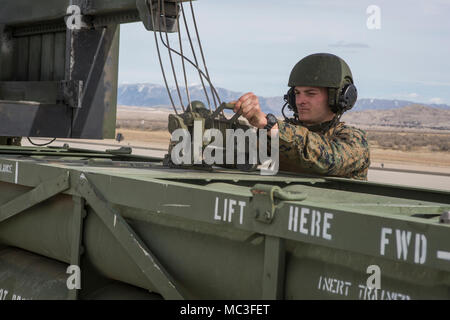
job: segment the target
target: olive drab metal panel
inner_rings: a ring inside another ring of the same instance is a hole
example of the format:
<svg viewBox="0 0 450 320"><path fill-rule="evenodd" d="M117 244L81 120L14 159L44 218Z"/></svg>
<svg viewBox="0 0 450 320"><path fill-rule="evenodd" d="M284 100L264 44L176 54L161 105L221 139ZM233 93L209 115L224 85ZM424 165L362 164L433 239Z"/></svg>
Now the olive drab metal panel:
<svg viewBox="0 0 450 320"><path fill-rule="evenodd" d="M76 2L64 1L2 1L2 11L0 15L1 32L0 77L0 136L32 136L86 138L114 138L115 130L119 36L118 24L110 23L96 27L88 26L78 29L68 29L65 20L68 6ZM82 7L84 2L77 3Z"/></svg>
<svg viewBox="0 0 450 320"><path fill-rule="evenodd" d="M119 0L115 1L97 0L44 0L40 1L24 0L1 0L0 25L0 136L26 136L88 138L97 139L115 137L117 98L118 64L120 24L142 20L148 30L163 30L169 32L177 32L177 3L172 0L164 0L166 10L164 23L154 26L149 24L149 15L144 0ZM161 21L155 8L154 21ZM152 1L152 6L156 7L156 2Z"/></svg>
<svg viewBox="0 0 450 320"><path fill-rule="evenodd" d="M209 171L190 169L171 169L163 165L160 159L139 157L115 151L91 152L68 148L44 148L2 147L0 159L0 232L0 250L0 287L25 299L57 299L72 298L89 299L92 293L113 282L125 286L115 292L122 297L183 299L449 299L450 249L448 215L450 207L450 195L448 191L403 187L335 178L313 177L281 173L276 176L266 176L229 169ZM82 289L64 287L62 271L70 265L81 267ZM380 269L381 285L378 289L370 287L368 267ZM142 296L135 296L130 290L148 290ZM11 260L17 267L11 271ZM36 272L39 268L46 273Z"/></svg>

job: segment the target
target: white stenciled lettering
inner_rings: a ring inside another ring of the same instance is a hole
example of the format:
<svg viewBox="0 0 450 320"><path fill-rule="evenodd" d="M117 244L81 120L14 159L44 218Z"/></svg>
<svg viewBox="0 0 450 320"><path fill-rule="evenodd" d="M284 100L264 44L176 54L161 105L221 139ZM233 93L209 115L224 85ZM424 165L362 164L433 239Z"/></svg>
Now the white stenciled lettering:
<svg viewBox="0 0 450 320"><path fill-rule="evenodd" d="M30 298L25 297L20 294L8 291L7 289L1 288L0 289L0 300L30 300Z"/></svg>
<svg viewBox="0 0 450 320"><path fill-rule="evenodd" d="M414 234L410 231L397 229L393 233L394 229L384 227L381 228L380 251L380 255L386 256L386 249L391 243L390 239L394 233L395 235L395 241L391 242L396 246L396 251L389 254L392 255L396 252L395 258L405 261L412 255L412 252L409 256L409 249L414 250L414 256L413 261L417 264L423 264L426 262L427 254L427 239L425 235L418 233ZM414 244L411 244L413 240Z"/></svg>
<svg viewBox="0 0 450 320"><path fill-rule="evenodd" d="M12 174L13 172L13 165L11 164L0 164L0 173L7 173Z"/></svg>
<svg viewBox="0 0 450 320"><path fill-rule="evenodd" d="M308 229L306 228L305 227L306 224L308 219L307 216L309 216L310 210L307 208L301 208L301 212L300 227L300 233L307 234L308 234Z"/></svg>
<svg viewBox="0 0 450 320"><path fill-rule="evenodd" d="M315 210L313 210L312 214L311 233L313 235L320 237L320 223L321 217L319 212Z"/></svg>
<svg viewBox="0 0 450 320"><path fill-rule="evenodd" d="M6 298L8 294L8 290L1 288L0 291L0 300L6 300Z"/></svg>
<svg viewBox="0 0 450 320"><path fill-rule="evenodd" d="M411 297L409 295L402 293L394 292L382 289L369 288L364 285L360 284L358 285L359 291L358 298L362 300L411 300Z"/></svg>
<svg viewBox="0 0 450 320"><path fill-rule="evenodd" d="M396 230L397 251L397 258L399 259L402 257L403 260L407 260L407 256L410 242L411 238L411 232L407 231L400 230Z"/></svg>
<svg viewBox="0 0 450 320"><path fill-rule="evenodd" d="M324 217L323 228L323 232L322 237L327 240L331 240L332 238L328 231L330 227L330 223L328 221L334 218L332 213L325 212Z"/></svg>
<svg viewBox="0 0 450 320"><path fill-rule="evenodd" d="M385 249L387 244L389 244L389 240L387 237L388 234L392 234L392 229L388 228L382 228L381 232L381 236L380 253L381 255L385 255Z"/></svg>
<svg viewBox="0 0 450 320"><path fill-rule="evenodd" d="M297 232L298 218L298 208L293 206L290 206L289 217L289 223L288 230L292 231Z"/></svg>
<svg viewBox="0 0 450 320"><path fill-rule="evenodd" d="M217 196L216 198L215 205L214 220L221 220L221 218L218 213L219 198Z"/></svg>
<svg viewBox="0 0 450 320"><path fill-rule="evenodd" d="M246 202L242 201L238 201L240 202L238 203L240 207L240 224L243 224L243 219L244 207L246 206Z"/></svg>
<svg viewBox="0 0 450 320"><path fill-rule="evenodd" d="M372 289L360 284L358 286L360 290L359 293L359 299L364 300L378 300L377 297L378 299L377 289Z"/></svg>
<svg viewBox="0 0 450 320"><path fill-rule="evenodd" d="M232 199L230 199L229 202L228 220L228 222L231 222L232 216L234 212L234 205L236 205L237 201Z"/></svg>
<svg viewBox="0 0 450 320"><path fill-rule="evenodd" d="M331 221L335 215L332 213L326 212L322 214L319 210L312 210L308 208L303 207L299 208L291 205L289 209L288 228L289 231L298 232L303 234L312 236L316 237L320 237L327 240L332 240L332 236L330 232L331 226Z"/></svg>
<svg viewBox="0 0 450 320"><path fill-rule="evenodd" d="M223 221L226 221L227 211L227 207L228 199L224 199L224 203L223 214Z"/></svg>
<svg viewBox="0 0 450 320"><path fill-rule="evenodd" d="M352 283L347 281L342 280L333 278L329 278L321 276L319 278L318 285L318 289L322 291L324 291L335 294L344 296L348 296L349 292L349 288L351 287Z"/></svg>
<svg viewBox="0 0 450 320"><path fill-rule="evenodd" d="M218 221L222 221L231 223L235 219L235 214L237 214L237 204L239 207L239 224L243 224L244 207L246 207L246 201L238 201L234 199L225 199L221 200L218 196L215 200L214 211L214 220ZM224 209L220 212L221 207ZM222 202L223 200L223 206Z"/></svg>
<svg viewBox="0 0 450 320"><path fill-rule="evenodd" d="M418 264L424 264L426 260L427 246L427 240L424 234L416 234L415 241L415 253L414 262Z"/></svg>

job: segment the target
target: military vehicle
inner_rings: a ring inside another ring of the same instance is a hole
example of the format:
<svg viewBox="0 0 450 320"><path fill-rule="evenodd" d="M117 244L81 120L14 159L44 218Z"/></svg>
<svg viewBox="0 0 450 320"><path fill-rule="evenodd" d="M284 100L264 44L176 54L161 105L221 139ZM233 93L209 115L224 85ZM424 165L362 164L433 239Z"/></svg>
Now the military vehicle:
<svg viewBox="0 0 450 320"><path fill-rule="evenodd" d="M178 30L183 5L181 1L108 0L0 0L0 136L4 137L0 152L0 300L41 299L450 299L450 192L329 177L320 177L281 172L276 175L262 175L252 166L178 166L168 159L132 155L130 148L96 151L65 146L20 146L20 137L85 138L96 139L114 138L115 128L120 23L140 22L166 45L162 35ZM228 106L212 91L210 104L216 103L214 111L190 100L184 110L170 119L169 128L190 130L197 119L207 128L246 128L235 116L231 120L220 111ZM198 68L202 78L209 81L209 75Z"/></svg>

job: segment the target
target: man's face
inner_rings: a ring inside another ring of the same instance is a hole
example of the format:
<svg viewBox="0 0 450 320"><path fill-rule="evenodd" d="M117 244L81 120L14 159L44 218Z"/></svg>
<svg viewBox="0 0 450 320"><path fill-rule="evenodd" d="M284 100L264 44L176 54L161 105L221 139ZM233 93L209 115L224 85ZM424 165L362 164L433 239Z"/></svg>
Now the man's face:
<svg viewBox="0 0 450 320"><path fill-rule="evenodd" d="M308 87L298 86L294 88L296 100L296 105L300 121L301 121L308 125L312 125L321 123L327 121L332 120L335 115L331 110L328 105L328 91L326 88L314 87Z"/></svg>

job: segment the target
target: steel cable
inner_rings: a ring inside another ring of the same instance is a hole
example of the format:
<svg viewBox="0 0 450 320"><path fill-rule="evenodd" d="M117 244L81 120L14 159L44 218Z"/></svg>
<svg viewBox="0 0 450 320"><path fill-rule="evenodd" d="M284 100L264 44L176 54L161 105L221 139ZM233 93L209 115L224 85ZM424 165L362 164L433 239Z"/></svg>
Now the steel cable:
<svg viewBox="0 0 450 320"><path fill-rule="evenodd" d="M194 9L193 8L192 1L190 1L190 6L193 20L196 33L200 50L206 74L208 78L209 80L210 78L209 73L207 68L203 51L199 34L195 17ZM212 94L215 106L217 109L217 103L215 99L214 94ZM219 97L217 94L217 98L219 102L220 105L221 103L221 102Z"/></svg>
<svg viewBox="0 0 450 320"><path fill-rule="evenodd" d="M181 30L179 21L179 17L177 17L178 38L179 39L180 51L181 55L182 55L181 59L182 63L183 71L185 82L185 87L188 101L188 105L191 106L190 110L192 111L192 107L191 102L190 96L187 79L185 66L183 50L182 42L181 37Z"/></svg>
<svg viewBox="0 0 450 320"><path fill-rule="evenodd" d="M172 71L175 79L178 95L184 112L185 110L182 101L177 81L171 53L172 52L181 57L183 61L185 60L191 64L198 72L203 86L208 103L211 110L210 101L206 89L204 85L203 78L208 82L216 109L217 107L216 97L220 104L221 101L217 91L209 78L209 73L207 69L202 47L201 46L198 30L191 2L191 10L194 22L203 62L207 75L202 71L198 65L198 61L196 57L190 34L183 11L183 16L194 57L196 63L193 62L182 53L179 52L170 47L167 31L167 25L165 19L164 5L162 15L160 14L161 6L160 0L158 0L159 32L161 42L168 50L172 67ZM169 88L165 74L160 52L158 39L156 34L153 11L153 7L150 0L146 1L147 9L151 16L152 26L154 30L154 34L157 51L161 69L166 88L175 113L178 114ZM167 42L164 41L161 30L161 18L164 18L164 24Z"/></svg>
<svg viewBox="0 0 450 320"><path fill-rule="evenodd" d="M194 64L191 60L184 56L183 58L190 63L193 67L197 69L201 74L208 82L213 92L216 96L219 101L220 101L219 96L215 88L212 84L210 80L200 68ZM180 56L181 56L181 54L175 50L171 48L168 47L162 38L162 36L160 33L160 38L163 45L171 51L176 54Z"/></svg>
<svg viewBox="0 0 450 320"><path fill-rule="evenodd" d="M169 59L170 61L174 79L181 106L183 110L184 113L185 111L180 91L178 84L176 73L171 52L170 44L168 36L166 19L165 10L165 4L163 0L159 0L158 3L158 13L162 7L161 13L162 11L162 16L160 16L159 21L159 32L161 36L161 18L162 18L165 31L165 35L167 43L167 47L169 55Z"/></svg>
<svg viewBox="0 0 450 320"><path fill-rule="evenodd" d="M174 103L170 90L168 86L167 81L164 70L164 65L163 67L159 46L155 29L154 31L155 42L156 46L159 60L162 73L166 88L173 108L175 112L175 114L178 114L177 110ZM155 22L153 18L154 17L153 12L153 7L151 3L148 3L152 0L147 0L146 3L147 8L150 14L151 24L154 30L155 28Z"/></svg>
<svg viewBox="0 0 450 320"><path fill-rule="evenodd" d="M187 23L185 14L183 4L184 3L180 2L184 23L186 30L188 38L192 52L195 63L198 68L198 62L195 51L190 34L189 28ZM211 104L208 93L205 86L202 75L198 72L201 83L206 97L209 109L211 110Z"/></svg>

